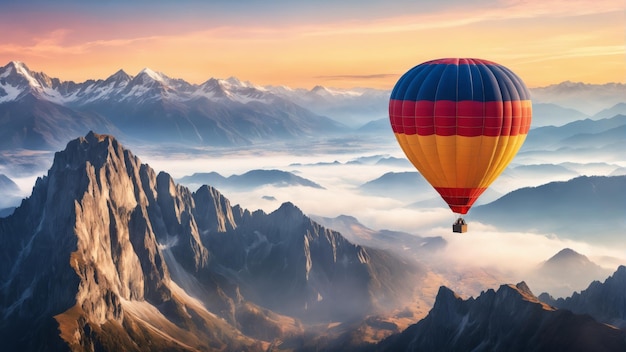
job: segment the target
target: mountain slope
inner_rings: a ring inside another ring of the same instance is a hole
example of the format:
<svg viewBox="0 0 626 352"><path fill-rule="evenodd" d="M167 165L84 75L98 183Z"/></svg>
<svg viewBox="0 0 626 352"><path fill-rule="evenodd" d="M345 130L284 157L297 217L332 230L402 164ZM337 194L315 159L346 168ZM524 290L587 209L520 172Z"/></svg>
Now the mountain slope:
<svg viewBox="0 0 626 352"><path fill-rule="evenodd" d="M412 201L423 200L424 198L432 196L432 186L417 172L411 170L406 172L388 172L378 178L367 182L359 186L359 191L371 195L401 199L407 201Z"/></svg>
<svg viewBox="0 0 626 352"><path fill-rule="evenodd" d="M522 153L534 150L554 150L565 147L574 148L578 147L575 135L576 136L584 134L590 135L594 135L609 131L616 128L620 128L626 124L626 115L614 115L613 117L597 120L585 119L572 122L559 127L549 126L536 128L530 131L526 140L520 151ZM609 135L612 139L605 140L599 145L594 146L599 147L607 144L611 144L624 139L617 136L613 136Z"/></svg>
<svg viewBox="0 0 626 352"><path fill-rule="evenodd" d="M566 81L562 83L531 89L532 98L534 103L550 103L557 104L563 107L575 109L589 115L593 115L606 108L617 104L626 102L624 97L626 97L626 84L620 83L594 84L589 84L578 82Z"/></svg>
<svg viewBox="0 0 626 352"><path fill-rule="evenodd" d="M3 174L0 174L0 189L4 195L8 195L16 193L20 191L19 187L13 182L10 178Z"/></svg>
<svg viewBox="0 0 626 352"><path fill-rule="evenodd" d="M12 180L4 174L0 173L0 217L4 217L12 212L14 206L18 204L22 198L21 191L17 184Z"/></svg>
<svg viewBox="0 0 626 352"><path fill-rule="evenodd" d="M609 244L622 240L618 235L625 232L623 217L626 206L626 198L621 196L626 193L626 176L615 176L607 177L595 176L591 177L581 176L566 182L554 182L536 187L523 188L512 192L489 204L477 207L472 210L473 219L500 227L524 231L538 230L544 232L552 232L564 237Z"/></svg>
<svg viewBox="0 0 626 352"><path fill-rule="evenodd" d="M550 103L534 103L532 107L533 113L532 127L555 126L560 126L575 121L589 118L589 116L577 110L568 108L564 108L556 104Z"/></svg>
<svg viewBox="0 0 626 352"><path fill-rule="evenodd" d="M540 302L523 282L516 285L503 285L496 291L490 289L476 298L462 299L449 289L442 286L439 291L434 306L426 318L408 328L400 334L389 337L377 346L376 351L614 351L623 351L626 347L626 333L595 321L589 316L574 314L566 310L558 310Z"/></svg>

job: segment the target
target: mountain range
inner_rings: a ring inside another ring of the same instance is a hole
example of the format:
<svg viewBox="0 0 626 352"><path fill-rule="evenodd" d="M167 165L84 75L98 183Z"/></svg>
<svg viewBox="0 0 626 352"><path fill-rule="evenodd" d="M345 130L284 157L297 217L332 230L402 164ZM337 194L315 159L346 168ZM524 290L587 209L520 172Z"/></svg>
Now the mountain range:
<svg viewBox="0 0 626 352"><path fill-rule="evenodd" d="M239 190L248 190L268 185L272 185L277 187L300 186L322 189L323 187L312 181L296 175L290 172L279 170L252 170L240 175L233 175L225 177L216 172L204 173L195 173L188 176L184 176L176 181L191 188L203 185L210 185L216 188L221 189L235 188Z"/></svg>
<svg viewBox="0 0 626 352"><path fill-rule="evenodd" d="M625 103L626 91L626 84L620 83L610 83L601 85L578 82L565 81L561 83L531 89L531 97L534 104L539 103L549 103L558 105L565 108L574 109L590 116L598 113L603 110L621 103Z"/></svg>
<svg viewBox="0 0 626 352"><path fill-rule="evenodd" d="M13 61L0 69L0 149L14 149L18 148L55 150L63 142L92 130L115 134L133 140L198 145L222 146L245 145L260 141L296 138L324 135L349 130L345 125L315 113L266 88L242 82L234 78L225 80L211 79L197 86L178 79L174 79L146 68L133 77L121 70L104 80L89 80L79 83L51 78L44 73L31 71L24 63Z"/></svg>
<svg viewBox="0 0 626 352"><path fill-rule="evenodd" d="M626 115L619 115L597 120L586 119L571 122L559 127L551 126L541 127L533 129L529 134L520 151L520 153L536 150L546 151L547 150L556 150L564 148L581 149L587 149L592 147L599 148L607 146L619 146L626 147L626 138L623 132L626 125Z"/></svg>
<svg viewBox="0 0 626 352"><path fill-rule="evenodd" d="M293 204L285 203L274 212L249 211L233 205L215 188L204 186L192 193L163 172L157 174L112 137L91 133L69 142L64 150L55 154L54 162L47 175L37 180L32 193L8 218L0 218L0 283L0 339L8 350L194 350L266 350L274 339L286 340L302 338L303 323L350 320L392 307L402 301L423 271L419 267L380 250L355 245L336 232L323 227L306 216Z"/></svg>
<svg viewBox="0 0 626 352"><path fill-rule="evenodd" d="M626 292L626 266L622 265L618 267L617 271L607 278L602 282L595 280L585 289L578 292L574 292L570 297L564 298L554 299L551 295L544 293L539 296L541 300L560 309L566 309L578 314L586 314L590 315L600 322L606 323L620 328L626 331L626 297L623 292Z"/></svg>
<svg viewBox="0 0 626 352"><path fill-rule="evenodd" d="M114 134L130 141L184 144L190 146L241 146L255 143L289 139L320 138L337 134L360 133L391 135L387 115L389 91L365 88L339 89L317 86L310 90L280 86L260 86L234 78L222 79L211 78L200 84L192 84L146 68L133 76L121 70L104 79L92 79L79 83L52 78L42 72L31 71L23 62L12 61L0 69L0 150L9 150L17 148L55 150L63 146L66 141L93 130ZM565 82L557 85L532 89L535 113L533 126L561 125L584 118L600 119L626 113L626 85L617 83L602 85Z"/></svg>
<svg viewBox="0 0 626 352"><path fill-rule="evenodd" d="M547 351L622 351L626 349L626 331L598 322L588 315L579 315L564 309L557 309L542 302L535 296L523 281L515 285L502 285L496 290L490 289L475 298L463 299L448 288L443 286L439 289L435 303L427 317L398 334L393 335L384 340L371 350L378 351ZM624 297L623 293L617 293L619 297Z"/></svg>

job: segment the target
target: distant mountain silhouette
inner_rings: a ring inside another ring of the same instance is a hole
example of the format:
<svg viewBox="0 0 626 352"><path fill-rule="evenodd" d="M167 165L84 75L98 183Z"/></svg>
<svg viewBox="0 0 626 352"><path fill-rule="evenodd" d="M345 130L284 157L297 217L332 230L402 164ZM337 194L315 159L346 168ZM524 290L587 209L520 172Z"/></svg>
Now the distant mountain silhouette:
<svg viewBox="0 0 626 352"><path fill-rule="evenodd" d="M445 248L446 242L442 237L424 237L399 231L383 230L374 230L360 223L356 218L346 215L341 215L334 218L315 216L311 217L324 226L338 231L350 241L362 245L375 248L394 250L400 253L409 251L420 256L433 255L439 250Z"/></svg>
<svg viewBox="0 0 626 352"><path fill-rule="evenodd" d="M578 148L591 148L603 146L613 146L616 148L626 147L626 122L625 124L602 132L594 133L582 133L563 139L560 143L563 145L568 145L575 146Z"/></svg>
<svg viewBox="0 0 626 352"><path fill-rule="evenodd" d="M313 187L311 188L324 189L319 184L289 172L278 170L252 170L240 175L232 175L228 177L224 177L218 173L214 172L206 173L195 173L189 176L185 176L177 180L179 182L185 185L191 186L210 185L217 188L251 189L267 185L271 185L279 187L298 186Z"/></svg>
<svg viewBox="0 0 626 352"><path fill-rule="evenodd" d="M626 167L620 167L611 172L610 176L619 176L626 175Z"/></svg>
<svg viewBox="0 0 626 352"><path fill-rule="evenodd" d="M407 158L406 158L387 157L389 158L382 158L375 164L380 165L399 166L414 167Z"/></svg>
<svg viewBox="0 0 626 352"><path fill-rule="evenodd" d="M591 84L580 82L565 81L558 84L555 84L544 87L539 87L531 89L533 105L543 103L551 103L560 105L560 106L577 110L589 115L593 115L606 108L621 103L626 102L626 84L621 83Z"/></svg>
<svg viewBox="0 0 626 352"><path fill-rule="evenodd" d="M20 191L19 187L7 176L3 174L0 174L0 192L6 194L16 193Z"/></svg>
<svg viewBox="0 0 626 352"><path fill-rule="evenodd" d="M591 261L585 256L569 248L565 248L543 263L531 273L528 281L533 283L533 287L535 287L541 292L548 291L552 296L559 297L566 297L570 295L575 291L579 291L584 288L592 281L606 278L610 273L610 271L599 266Z"/></svg>
<svg viewBox="0 0 626 352"><path fill-rule="evenodd" d="M414 201L421 200L432 197L432 186L416 171L409 171L405 172L388 172L376 179L367 182L359 186L359 191L371 195L393 198L409 201Z"/></svg>
<svg viewBox="0 0 626 352"><path fill-rule="evenodd" d="M364 133L379 134L392 133L390 122L388 117L383 118L368 122L357 129L358 132Z"/></svg>
<svg viewBox="0 0 626 352"><path fill-rule="evenodd" d="M7 176L3 174L0 174L0 217L6 216L11 213L14 206L17 206L22 198L20 189L16 183Z"/></svg>
<svg viewBox="0 0 626 352"><path fill-rule="evenodd" d="M507 170L512 177L526 177L538 175L543 175L555 177L568 176L572 178L580 175L575 171L571 170L562 165L546 164L534 164L532 165L523 165L514 167L509 170Z"/></svg>
<svg viewBox="0 0 626 352"><path fill-rule="evenodd" d="M569 108L565 108L556 104L548 103L534 103L532 107L533 118L531 128L550 126L561 126L574 121L586 119L590 117L590 116L574 109Z"/></svg>
<svg viewBox="0 0 626 352"><path fill-rule="evenodd" d="M604 145L614 145L617 143L622 143L626 149L626 143L623 136L618 133L613 134L610 130L622 128L626 125L626 115L615 115L609 118L597 120L588 119L571 122L562 126L556 127L552 126L540 127L531 130L528 135L524 144L520 150L520 153L536 150L542 151L555 150L561 148L579 148L578 142L576 136L585 135L598 135L606 132L606 139L602 140L594 147L598 148Z"/></svg>
<svg viewBox="0 0 626 352"><path fill-rule="evenodd" d="M595 114L592 118L597 120L606 118L610 118L617 115L626 115L626 102L621 102L609 108L603 110Z"/></svg>
<svg viewBox="0 0 626 352"><path fill-rule="evenodd" d="M369 88L363 88L341 89L324 87L318 85L309 90L303 89L293 89L285 87L265 87L266 89L295 103L313 112L324 116L328 116L346 125L356 128L368 122L373 121L387 116L388 112L389 91Z"/></svg>
<svg viewBox="0 0 626 352"><path fill-rule="evenodd" d="M591 177L581 176L565 182L554 182L536 187L523 188L512 192L491 203L473 208L472 213L473 219L505 229L520 231L539 231L545 233L555 233L562 237L607 244L620 243L623 239L620 234L626 233L626 225L624 221L626 206L626 176L595 176Z"/></svg>

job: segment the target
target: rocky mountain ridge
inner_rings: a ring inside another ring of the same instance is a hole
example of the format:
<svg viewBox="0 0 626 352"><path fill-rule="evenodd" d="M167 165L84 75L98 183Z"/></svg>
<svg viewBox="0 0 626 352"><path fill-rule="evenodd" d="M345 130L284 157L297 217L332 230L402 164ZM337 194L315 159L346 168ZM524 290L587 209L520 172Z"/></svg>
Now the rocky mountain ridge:
<svg viewBox="0 0 626 352"><path fill-rule="evenodd" d="M538 300L525 283L521 282L516 285L503 285L497 290L489 289L476 298L462 299L451 290L442 286L439 291L434 306L426 318L411 326L403 332L385 339L372 350L379 351L623 351L626 347L626 332L595 321L589 315L578 315L566 310L557 309Z"/></svg>
<svg viewBox="0 0 626 352"><path fill-rule="evenodd" d="M622 330L626 330L626 297L623 292L626 292L626 266L622 265L610 276L602 282L598 281L592 282L586 289L579 292L574 292L571 297L555 299L546 293L542 293L539 297L541 300L560 309L566 309L578 314L589 314L599 321L621 328Z"/></svg>
<svg viewBox="0 0 626 352"><path fill-rule="evenodd" d="M56 153L53 165L45 177L38 179L32 193L12 215L0 220L1 257L0 266L0 337L8 348L18 347L23 350L206 350L230 348L241 350L264 350L273 338L290 338L302 333L302 320L352 319L395 304L407 293L409 283L399 279L419 275L419 269L384 252L352 244L336 232L321 227L288 202L272 213L252 212L233 205L214 188L206 186L195 192L176 184L167 173L156 173L111 137L91 133L70 142L64 151Z"/></svg>

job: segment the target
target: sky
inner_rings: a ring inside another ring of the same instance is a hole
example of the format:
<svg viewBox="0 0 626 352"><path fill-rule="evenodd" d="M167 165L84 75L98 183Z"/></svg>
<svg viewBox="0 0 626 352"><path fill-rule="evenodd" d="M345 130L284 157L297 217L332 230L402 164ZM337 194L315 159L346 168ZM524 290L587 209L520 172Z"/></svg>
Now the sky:
<svg viewBox="0 0 626 352"><path fill-rule="evenodd" d="M232 76L261 85L283 85L295 88L310 88L319 85L341 88L364 87L391 89L399 77L413 66L428 60L445 57L473 57L495 61L512 69L532 88L568 81L591 83L626 82L626 6L623 0L430 0L343 0L290 1L286 0L133 1L3 0L0 7L0 67L11 61L22 61L33 71L44 72L53 77L80 82L90 79L104 79L121 69L134 76L145 66L174 78L181 78L197 85L211 78L227 78Z"/></svg>

